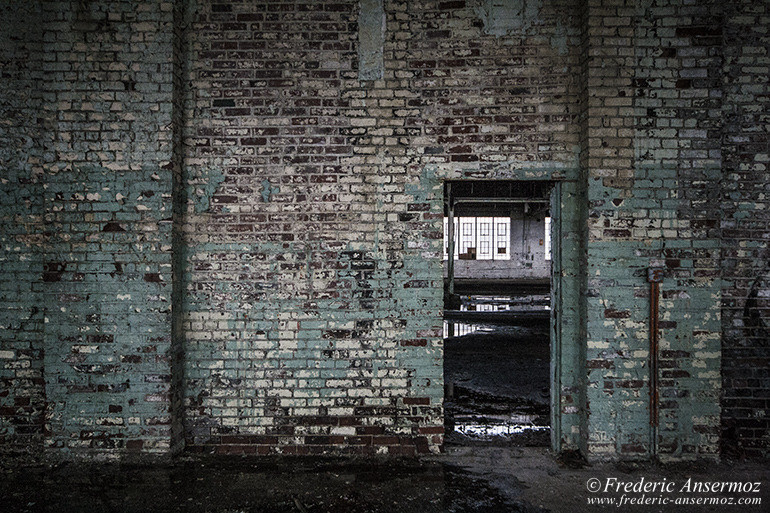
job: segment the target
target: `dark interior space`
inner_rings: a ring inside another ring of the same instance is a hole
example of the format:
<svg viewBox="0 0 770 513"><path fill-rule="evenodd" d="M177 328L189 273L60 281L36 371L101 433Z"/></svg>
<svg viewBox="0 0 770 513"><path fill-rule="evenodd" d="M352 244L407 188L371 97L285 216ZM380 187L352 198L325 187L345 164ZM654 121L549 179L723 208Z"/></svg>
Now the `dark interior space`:
<svg viewBox="0 0 770 513"><path fill-rule="evenodd" d="M446 443L483 443L502 443L527 446L544 446L549 444L549 334L547 322L528 322L525 326L497 324L491 319L477 323L446 321L455 324L455 330L465 334L445 338L444 370L447 393L445 402L447 425Z"/></svg>

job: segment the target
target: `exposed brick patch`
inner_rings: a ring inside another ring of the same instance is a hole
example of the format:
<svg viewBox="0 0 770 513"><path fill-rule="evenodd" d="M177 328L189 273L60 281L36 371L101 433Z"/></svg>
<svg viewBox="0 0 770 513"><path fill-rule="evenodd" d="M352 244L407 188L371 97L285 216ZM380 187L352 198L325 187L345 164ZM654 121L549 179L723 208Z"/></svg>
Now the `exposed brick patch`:
<svg viewBox="0 0 770 513"><path fill-rule="evenodd" d="M2 46L26 61L28 85L22 88L5 80L0 95L26 90L46 98L44 103L21 98L35 118L26 121L2 111L3 122L10 121L21 130L34 129L27 155L9 162L6 149L25 145L0 141L2 168L13 170L3 194L3 225L9 221L41 234L36 240L20 232L13 237L23 245L37 277L18 275L28 290L11 298L9 286L2 284L2 317L23 305L27 306L14 314L19 329L1 331L2 347L18 348L13 362L0 360L0 374L16 405L13 415L0 415L3 450L21 442L26 452L59 447L72 454L82 451L118 451L167 452L169 445L168 429L154 420L168 415L167 382L145 378L169 374L168 360L161 356L169 345L169 298L153 283L170 268L170 188L170 175L164 167L171 156L171 33L163 29L171 23L171 2L78 2L48 2L16 13L21 1L3 5ZM156 358L140 357L134 353L148 343L162 347Z"/></svg>

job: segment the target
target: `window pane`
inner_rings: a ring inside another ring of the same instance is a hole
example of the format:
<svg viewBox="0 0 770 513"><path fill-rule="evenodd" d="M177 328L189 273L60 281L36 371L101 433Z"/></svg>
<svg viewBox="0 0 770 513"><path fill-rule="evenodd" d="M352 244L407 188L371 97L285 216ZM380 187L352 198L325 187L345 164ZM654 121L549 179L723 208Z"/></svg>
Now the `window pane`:
<svg viewBox="0 0 770 513"><path fill-rule="evenodd" d="M496 217L494 220L494 247L495 249L494 260L510 260L510 218L506 217Z"/></svg>

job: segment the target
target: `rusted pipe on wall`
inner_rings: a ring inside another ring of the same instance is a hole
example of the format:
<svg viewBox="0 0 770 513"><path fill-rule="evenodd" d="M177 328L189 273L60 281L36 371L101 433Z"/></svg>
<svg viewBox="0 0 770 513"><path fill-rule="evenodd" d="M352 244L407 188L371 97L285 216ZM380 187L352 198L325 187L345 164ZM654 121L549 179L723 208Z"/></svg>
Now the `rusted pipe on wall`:
<svg viewBox="0 0 770 513"><path fill-rule="evenodd" d="M658 362L659 342L659 306L660 284L663 278L663 269L657 268L648 268L648 280L650 284L649 357L649 400L651 435L651 450L653 455L657 455L659 418Z"/></svg>

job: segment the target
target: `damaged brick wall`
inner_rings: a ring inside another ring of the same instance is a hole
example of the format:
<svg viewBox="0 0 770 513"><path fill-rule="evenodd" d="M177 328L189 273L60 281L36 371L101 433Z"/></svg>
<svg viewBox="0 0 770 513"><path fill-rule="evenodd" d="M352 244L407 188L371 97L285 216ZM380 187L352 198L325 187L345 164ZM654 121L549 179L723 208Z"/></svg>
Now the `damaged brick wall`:
<svg viewBox="0 0 770 513"><path fill-rule="evenodd" d="M594 457L644 457L657 453L660 458L714 457L719 447L720 346L719 217L718 186L720 175L721 62L720 5L714 2L689 5L679 2L654 3L590 1L589 5L588 122L588 195L589 202L587 335L588 339L589 451ZM659 429L651 428L649 383L649 301L648 266L665 269L660 298Z"/></svg>
<svg viewBox="0 0 770 513"><path fill-rule="evenodd" d="M43 99L41 87L43 34L39 27L42 16L41 7L27 2L9 2L4 23L0 24L0 80L0 171L0 252L0 422L0 454L8 452L24 453L42 446L45 421L45 393L43 373L43 350L42 337L44 310L41 303L40 282L42 278L57 276L62 269L52 264L45 267L41 250L42 236L42 185L40 179L44 128L41 110Z"/></svg>
<svg viewBox="0 0 770 513"><path fill-rule="evenodd" d="M56 57L47 73L46 87L50 87L55 152L46 177L47 252L65 267L65 273L44 288L47 306L45 369L51 446L72 449L119 449L166 452L169 444L169 380L171 240L171 81L172 2L94 2L47 3L47 51Z"/></svg>
<svg viewBox="0 0 770 513"><path fill-rule="evenodd" d="M770 233L770 216L767 202L770 153L770 99L768 95L767 78L770 73L770 37L767 31L770 20L770 6L765 2L731 2L724 11L724 103L722 209L722 268L723 288L722 315L723 337L723 384L722 421L725 450L730 456L749 455L768 455L770 451L770 255L768 248Z"/></svg>
<svg viewBox="0 0 770 513"><path fill-rule="evenodd" d="M397 136L407 137L405 91L367 86L357 78L357 2L268 2L255 4L214 3L200 6L194 33L189 148L186 170L191 188L184 233L191 249L186 315L187 440L190 451L214 445L222 452L313 454L330 452L403 455L438 450L442 434L440 318L441 285L434 280L436 260L419 258L441 234L437 221L438 200L430 189L406 191L407 163Z"/></svg>
<svg viewBox="0 0 770 513"><path fill-rule="evenodd" d="M537 180L560 181L561 218L554 222L559 225L563 288L559 296L560 333L554 342L553 444L560 449L578 449L582 445L579 426L584 415L583 358L581 354L579 313L580 291L575 282L582 273L580 258L580 212L584 207L579 191L580 44L580 5L574 2L529 2L529 10L519 10L510 18L511 10L496 11L492 2L470 1L426 1L401 4L404 14L396 13L398 31L391 37L395 38L395 78L406 83L410 96L407 104L420 129L408 142L412 149L408 153L423 171L423 177L411 172L410 181L427 179L476 180Z"/></svg>
<svg viewBox="0 0 770 513"><path fill-rule="evenodd" d="M383 80L359 81L358 1L257 3L200 3L192 31L192 87L187 118L189 198L184 233L191 250L185 307L188 449L240 452L320 453L329 452L406 454L438 450L442 434L441 265L442 178L562 178L576 157L577 133L570 104L576 95L566 37L579 33L558 5L543 10L523 34L487 35L472 4L464 2L384 2L387 23Z"/></svg>
<svg viewBox="0 0 770 513"><path fill-rule="evenodd" d="M189 451L254 454L413 454L439 451L442 440L442 229L444 180L543 180L555 183L558 239L558 328L553 340L553 425L556 449L580 449L593 458L712 458L719 450L720 420L728 440L739 437L752 454L767 453L767 214L763 204L767 180L766 83L767 14L765 5L601 0L541 2L391 0L364 2L385 15L385 36L376 27L378 16L360 18L357 0L237 2L125 1L8 2L3 5L0 152L3 233L0 327L0 444L3 452L55 447L55 454ZM661 425L656 437L648 421L649 266L665 268L661 299Z"/></svg>
<svg viewBox="0 0 770 513"><path fill-rule="evenodd" d="M705 456L718 452L721 428L729 454L767 454L768 335L764 330L767 259L767 216L764 200L767 178L767 145L766 64L768 7L755 3L700 2L697 6L673 1L653 4L589 2L589 53L596 59L588 64L588 181L590 201L588 339L589 390L592 453L627 454L652 452L654 441L662 458ZM646 266L665 268L661 307L661 426L657 439L645 429L647 394L646 314L647 286L643 279Z"/></svg>
<svg viewBox="0 0 770 513"><path fill-rule="evenodd" d="M12 2L3 4L4 45L10 40L9 55L26 63L27 68L16 82L4 83L5 106L13 102L23 107L3 117L8 133L29 135L29 142L3 141L3 151L14 149L19 158L3 159L5 224L3 254L6 259L25 252L26 270L4 266L4 275L17 283L3 292L5 314L16 311L16 319L3 326L4 372L16 368L3 392L16 410L3 410L3 434L16 435L22 428L40 433L45 412L44 439L13 438L34 451L43 446L64 449L60 454L118 450L164 452L168 450L169 406L170 218L171 38L172 2L72 2L35 3L35 8ZM17 425L21 412L28 412L34 428ZM15 42L27 36L17 26L31 34L26 48ZM36 104L23 95L38 93L43 101ZM22 232L37 224L35 240ZM32 15L18 20L19 13Z"/></svg>

